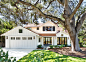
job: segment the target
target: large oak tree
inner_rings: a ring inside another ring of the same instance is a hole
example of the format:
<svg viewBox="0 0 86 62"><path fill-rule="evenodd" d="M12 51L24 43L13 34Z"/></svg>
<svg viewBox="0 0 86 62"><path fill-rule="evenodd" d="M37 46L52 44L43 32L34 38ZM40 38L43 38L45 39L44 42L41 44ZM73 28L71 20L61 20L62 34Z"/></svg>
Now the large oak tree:
<svg viewBox="0 0 86 62"><path fill-rule="evenodd" d="M31 18L33 19L37 20L37 16L39 19L39 17L43 18L42 17L46 19L50 19L54 21L57 21L61 24L67 29L71 39L71 45L72 49L70 50L75 51L79 51L81 50L79 46L78 35L78 33L83 23L83 22L86 18L86 8L85 10L86 6L84 4L83 6L83 10L80 11L80 9L79 11L80 7L82 4L84 0L2 0L0 3L1 4L0 7L1 7L0 9L0 10L4 10L5 9L1 9L1 8L5 8L6 10L10 10L10 12L8 11L9 13L6 12L6 15L3 16L5 16L9 14L9 15L13 15L14 17L14 14L17 19L18 17L18 20L23 21L26 19L27 21L28 19L26 18L29 18L30 17L31 20ZM12 8L8 8L6 5L8 3L10 3L10 6L15 7L14 11ZM30 15L31 13L31 17L29 16L27 17L25 17L29 14L26 13L30 13ZM0 13L3 15L4 14L3 11L0 11ZM62 18L60 18L59 14L63 15L62 16ZM77 13L77 17L78 17L76 21L75 17L76 19L76 15ZM34 17L32 17L32 15L33 13Z"/></svg>

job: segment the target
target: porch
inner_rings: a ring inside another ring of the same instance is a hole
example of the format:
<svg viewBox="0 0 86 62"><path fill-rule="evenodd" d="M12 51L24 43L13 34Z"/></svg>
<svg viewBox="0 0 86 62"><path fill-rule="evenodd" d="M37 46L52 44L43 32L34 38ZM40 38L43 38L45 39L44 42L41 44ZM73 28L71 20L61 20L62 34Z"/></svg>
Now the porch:
<svg viewBox="0 0 86 62"><path fill-rule="evenodd" d="M44 46L47 47L50 45L62 45L60 44L66 45L64 44L70 45L69 37L58 37L54 36L56 37L39 37L38 45L39 44L40 45L41 44L44 48Z"/></svg>

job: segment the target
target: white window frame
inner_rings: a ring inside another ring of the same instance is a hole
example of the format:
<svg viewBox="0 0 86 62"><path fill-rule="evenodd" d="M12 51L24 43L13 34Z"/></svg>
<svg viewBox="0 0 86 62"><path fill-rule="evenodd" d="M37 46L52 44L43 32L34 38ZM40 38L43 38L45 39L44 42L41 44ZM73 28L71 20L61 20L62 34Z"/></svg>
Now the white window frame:
<svg viewBox="0 0 86 62"><path fill-rule="evenodd" d="M11 41L12 40L15 40L15 37L11 37ZM14 39L13 39L13 38L14 38Z"/></svg>
<svg viewBox="0 0 86 62"><path fill-rule="evenodd" d="M20 40L21 40L21 39L22 38L21 37L16 37L16 40ZM19 38L20 38L20 39L18 39Z"/></svg>
<svg viewBox="0 0 86 62"><path fill-rule="evenodd" d="M28 41L29 40L32 40L32 37L28 37ZM30 39L30 38L31 38L31 39Z"/></svg>
<svg viewBox="0 0 86 62"><path fill-rule="evenodd" d="M26 40L28 39L27 38L28 37L22 37L22 39L22 40ZM26 39L23 39L24 38L26 38Z"/></svg>

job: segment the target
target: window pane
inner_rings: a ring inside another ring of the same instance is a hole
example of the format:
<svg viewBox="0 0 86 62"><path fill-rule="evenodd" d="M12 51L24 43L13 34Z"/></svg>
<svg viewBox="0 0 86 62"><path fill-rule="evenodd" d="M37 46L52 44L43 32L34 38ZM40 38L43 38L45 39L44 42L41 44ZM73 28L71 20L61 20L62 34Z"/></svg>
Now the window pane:
<svg viewBox="0 0 86 62"><path fill-rule="evenodd" d="M22 33L22 29L19 29L19 33Z"/></svg>
<svg viewBox="0 0 86 62"><path fill-rule="evenodd" d="M22 40L26 40L26 37L22 37Z"/></svg>
<svg viewBox="0 0 86 62"><path fill-rule="evenodd" d="M39 30L39 27L37 27L37 30Z"/></svg>
<svg viewBox="0 0 86 62"><path fill-rule="evenodd" d="M62 39L62 44L64 44L64 37L62 37L62 38L61 41Z"/></svg>
<svg viewBox="0 0 86 62"><path fill-rule="evenodd" d="M59 44L60 40L59 39L61 38L57 38L57 44Z"/></svg>
<svg viewBox="0 0 86 62"><path fill-rule="evenodd" d="M67 37L65 37L65 44L67 44Z"/></svg>
<svg viewBox="0 0 86 62"><path fill-rule="evenodd" d="M28 37L28 40L32 40L32 37Z"/></svg>
<svg viewBox="0 0 86 62"><path fill-rule="evenodd" d="M11 37L11 40L15 40L15 37Z"/></svg>
<svg viewBox="0 0 86 62"><path fill-rule="evenodd" d="M39 37L39 41L40 43L40 39Z"/></svg>
<svg viewBox="0 0 86 62"><path fill-rule="evenodd" d="M6 36L6 39L8 39L8 36Z"/></svg>
<svg viewBox="0 0 86 62"><path fill-rule="evenodd" d="M16 40L20 40L20 37L16 37Z"/></svg>
<svg viewBox="0 0 86 62"><path fill-rule="evenodd" d="M48 31L52 31L52 27L50 26L48 26Z"/></svg>
<svg viewBox="0 0 86 62"><path fill-rule="evenodd" d="M61 40L62 41L60 36L60 44L62 43Z"/></svg>

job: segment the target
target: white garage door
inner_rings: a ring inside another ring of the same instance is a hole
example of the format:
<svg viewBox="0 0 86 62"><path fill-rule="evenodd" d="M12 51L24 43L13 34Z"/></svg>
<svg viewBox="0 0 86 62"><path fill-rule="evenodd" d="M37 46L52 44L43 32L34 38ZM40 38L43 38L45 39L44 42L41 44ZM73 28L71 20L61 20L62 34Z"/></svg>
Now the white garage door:
<svg viewBox="0 0 86 62"><path fill-rule="evenodd" d="M24 37L20 37L16 36L18 37L10 37L10 48L36 48L36 44L35 39L32 38L34 37L28 37L22 36Z"/></svg>

